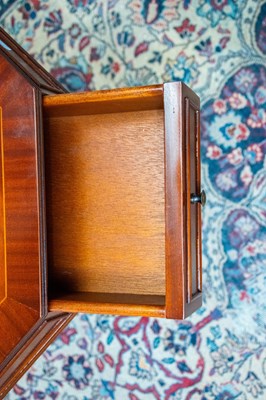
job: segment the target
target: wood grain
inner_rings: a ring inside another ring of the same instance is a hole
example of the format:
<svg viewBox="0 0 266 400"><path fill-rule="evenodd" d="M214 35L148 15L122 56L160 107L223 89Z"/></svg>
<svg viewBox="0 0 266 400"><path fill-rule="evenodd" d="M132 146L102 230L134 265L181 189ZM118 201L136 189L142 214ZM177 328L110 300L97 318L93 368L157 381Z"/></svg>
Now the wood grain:
<svg viewBox="0 0 266 400"><path fill-rule="evenodd" d="M189 315L195 310L201 306L202 302L202 254L201 231L201 203L192 204L190 200L190 195L195 193L200 194L201 190L201 171L200 148L200 123L199 100L195 95L191 94L189 89L185 87L183 92L185 115L184 121L185 139L186 154L185 165L185 177L187 197L186 201L187 251L187 301L185 314Z"/></svg>
<svg viewBox="0 0 266 400"><path fill-rule="evenodd" d="M200 207L191 208L190 191L200 191L199 104L198 97L184 85L179 83L89 93L53 95L42 98L43 94L61 92L63 88L4 32L0 28L0 108L2 119L1 129L0 198L0 384L1 399L21 375L72 317L64 312L90 312L175 318L184 318L201 305L201 262ZM49 295L47 289L46 218L48 226ZM44 171L44 156L47 165Z"/></svg>
<svg viewBox="0 0 266 400"><path fill-rule="evenodd" d="M150 110L146 111L90 115L57 118L53 117L45 120L45 141L47 197L48 245L49 275L57 288L64 287L66 291L148 294L165 295L165 242L164 191L164 141L163 110Z"/></svg>
<svg viewBox="0 0 266 400"><path fill-rule="evenodd" d="M199 98L185 85L178 81L161 86L141 88L121 89L104 92L72 94L44 98L46 156L48 241L50 288L49 308L53 310L106 312L111 313L139 313L152 316L162 313L168 318L184 318L201 305L201 272L200 205L191 205L190 198L192 192L200 193L199 110ZM148 297L164 300L164 305L145 303ZM132 296L133 303L128 300L128 295Z"/></svg>
<svg viewBox="0 0 266 400"><path fill-rule="evenodd" d="M0 313L1 326L0 335L0 346L1 362L5 359L15 347L18 343L18 338L20 339L25 336L38 320L39 316L39 313L31 307L25 306L25 304L19 302L9 297L1 304Z"/></svg>
<svg viewBox="0 0 266 400"><path fill-rule="evenodd" d="M27 326L26 309L29 308L35 311L35 322L37 322L41 310L40 293L42 289L41 276L41 268L39 236L39 198L38 177L36 167L37 161L35 119L35 93L31 86L5 59L0 57L0 72L1 76L0 89L0 105L2 110L1 139L1 153L2 179L1 184L2 194L1 198L2 218L2 233L1 250L2 256L1 271L5 273L6 297L15 300L15 304L21 304L25 306L25 322ZM19 86L23 92L23 101L18 108L17 99L17 90ZM7 337L3 345L10 351L15 342L14 336L10 343ZM29 318L28 329L34 322ZM18 333L17 342L22 337ZM10 86L4 83L10 81ZM0 307L5 307L5 301Z"/></svg>
<svg viewBox="0 0 266 400"><path fill-rule="evenodd" d="M1 157L0 168L0 223L0 304L6 300L7 294L7 274L6 251L6 228L5 207L5 202L4 189L5 185L4 174L3 175L4 169L4 163L3 140L2 116L2 107L0 107L0 153Z"/></svg>
<svg viewBox="0 0 266 400"><path fill-rule="evenodd" d="M4 397L7 392L21 375L31 364L54 336L55 332L59 332L73 315L58 313L48 315L46 283L46 263L45 216L42 142L42 107L41 100L42 94L62 91L59 85L0 28L0 135L0 226L0 354L0 398Z"/></svg>
<svg viewBox="0 0 266 400"><path fill-rule="evenodd" d="M75 116L84 115L89 115L126 112L163 109L163 85L153 85L151 86L147 86L98 91L77 93L69 93L58 95L45 96L43 100L43 104L45 116L50 117L63 117L71 115Z"/></svg>
<svg viewBox="0 0 266 400"><path fill-rule="evenodd" d="M78 292L74 293L73 292L68 294L56 293L53 299L52 295L48 305L50 310L74 312L95 313L110 314L130 316L165 317L165 296L121 294L103 293L82 293Z"/></svg>
<svg viewBox="0 0 266 400"><path fill-rule="evenodd" d="M186 233L184 227L185 216L184 213L184 203L185 183L183 178L184 170L184 164L183 160L185 156L184 145L183 124L182 87L180 83L165 85L164 92L165 122L165 137L166 159L166 184L165 188L166 192L166 314L168 318L182 318L184 314L184 293L186 289L185 282L185 253L186 249L185 244L185 237Z"/></svg>
<svg viewBox="0 0 266 400"><path fill-rule="evenodd" d="M198 283L200 278L201 245L199 241L200 223L200 205L193 205L191 210L191 203L190 199L191 193L200 190L200 176L199 172L200 166L199 139L200 141L199 123L195 113L199 113L199 98L185 84L179 83L164 84L165 131L166 151L166 317L183 319L201 306L202 298Z"/></svg>

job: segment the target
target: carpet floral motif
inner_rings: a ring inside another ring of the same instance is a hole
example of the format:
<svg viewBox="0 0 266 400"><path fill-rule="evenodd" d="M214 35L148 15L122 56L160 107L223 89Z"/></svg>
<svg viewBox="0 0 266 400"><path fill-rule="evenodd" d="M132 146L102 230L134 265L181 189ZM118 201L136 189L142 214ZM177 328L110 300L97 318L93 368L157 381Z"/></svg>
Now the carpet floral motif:
<svg viewBox="0 0 266 400"><path fill-rule="evenodd" d="M5 1L0 2L1 25L20 43L70 91L80 91L159 83L164 81L183 80L200 95L202 104L202 179L209 200L203 214L203 227L204 305L193 316L184 321L79 314L5 398L9 400L53 399L72 400L161 400L245 400L266 398L266 163L266 2L250 0L105 0L51 0Z"/></svg>

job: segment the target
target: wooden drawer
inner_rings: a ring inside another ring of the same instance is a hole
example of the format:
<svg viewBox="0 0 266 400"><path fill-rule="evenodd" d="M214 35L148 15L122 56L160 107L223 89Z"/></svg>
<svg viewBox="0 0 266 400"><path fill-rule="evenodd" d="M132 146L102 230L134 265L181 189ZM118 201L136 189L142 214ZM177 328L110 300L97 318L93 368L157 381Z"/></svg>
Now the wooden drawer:
<svg viewBox="0 0 266 400"><path fill-rule="evenodd" d="M0 28L0 217L0 398L4 397L13 385L77 312L148 316L183 319L201 305L201 216L200 203L205 203L204 195L201 191L200 170L199 98L183 83L167 83L163 85L78 94L66 94L64 88L57 82Z"/></svg>
<svg viewBox="0 0 266 400"><path fill-rule="evenodd" d="M48 262L49 289L48 294L49 310L54 311L108 313L176 318L184 318L201 305L201 282L200 203L191 204L191 193L200 193L199 114L199 98L181 82L155 86L76 94L66 94L45 97L43 101L44 113L44 129Z"/></svg>

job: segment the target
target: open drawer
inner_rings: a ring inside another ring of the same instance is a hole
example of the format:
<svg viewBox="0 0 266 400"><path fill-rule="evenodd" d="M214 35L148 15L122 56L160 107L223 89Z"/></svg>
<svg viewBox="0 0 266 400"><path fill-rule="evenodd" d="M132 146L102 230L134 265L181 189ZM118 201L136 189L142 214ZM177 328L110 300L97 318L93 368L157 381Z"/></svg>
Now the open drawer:
<svg viewBox="0 0 266 400"><path fill-rule="evenodd" d="M48 96L43 98L47 233L48 275L48 298L49 310L58 311L139 315L182 319L201 306L201 209L199 108L199 98L183 83L167 83L163 85L77 94L67 94Z"/></svg>
<svg viewBox="0 0 266 400"><path fill-rule="evenodd" d="M168 83L164 85L79 94L64 94L64 88L56 81L11 38L0 28L0 214L0 398L3 398L21 376L73 317L75 312L106 313L173 318L183 319L201 305L201 215L200 204L205 201L200 182L199 98L182 83Z"/></svg>

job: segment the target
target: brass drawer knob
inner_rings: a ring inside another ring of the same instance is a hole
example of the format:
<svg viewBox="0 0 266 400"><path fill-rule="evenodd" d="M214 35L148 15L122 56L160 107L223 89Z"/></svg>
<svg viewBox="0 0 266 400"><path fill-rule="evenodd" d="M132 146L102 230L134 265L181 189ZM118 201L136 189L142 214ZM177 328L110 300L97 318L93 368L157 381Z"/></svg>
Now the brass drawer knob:
<svg viewBox="0 0 266 400"><path fill-rule="evenodd" d="M197 194L191 194L191 202L192 204L199 203L203 206L205 206L206 202L206 194L204 190L203 189L199 195Z"/></svg>

